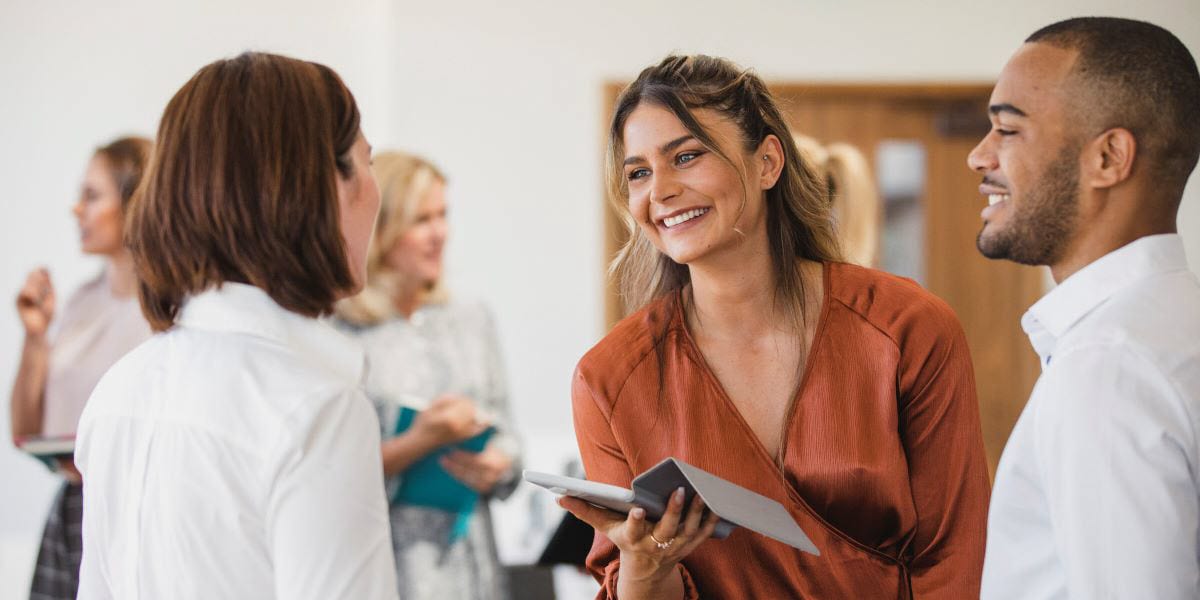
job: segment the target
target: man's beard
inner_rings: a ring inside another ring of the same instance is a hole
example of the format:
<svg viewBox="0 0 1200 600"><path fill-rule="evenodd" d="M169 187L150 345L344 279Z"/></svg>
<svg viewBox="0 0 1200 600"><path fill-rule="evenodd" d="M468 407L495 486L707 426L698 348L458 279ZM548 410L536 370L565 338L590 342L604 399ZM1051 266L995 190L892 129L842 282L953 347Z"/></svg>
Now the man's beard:
<svg viewBox="0 0 1200 600"><path fill-rule="evenodd" d="M1075 229L1078 216L1078 149L1068 144L1055 160L1046 167L1036 182L1020 200L1020 204L1006 207L1011 213L1004 228L982 229L977 239L977 247L984 256L991 259L1005 259L1025 265L1053 265L1061 258Z"/></svg>

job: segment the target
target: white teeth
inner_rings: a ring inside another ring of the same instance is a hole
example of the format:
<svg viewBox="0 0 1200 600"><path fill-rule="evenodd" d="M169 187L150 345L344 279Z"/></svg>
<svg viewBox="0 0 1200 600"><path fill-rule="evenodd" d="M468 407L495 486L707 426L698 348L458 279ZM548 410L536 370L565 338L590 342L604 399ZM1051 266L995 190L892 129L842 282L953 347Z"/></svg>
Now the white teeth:
<svg viewBox="0 0 1200 600"><path fill-rule="evenodd" d="M709 208L702 208L700 209L695 209L664 219L663 222L667 228L670 228L699 216L708 212Z"/></svg>
<svg viewBox="0 0 1200 600"><path fill-rule="evenodd" d="M989 194L988 199L989 205L994 205L1001 201L1005 201L1009 200L1011 196L1008 194Z"/></svg>

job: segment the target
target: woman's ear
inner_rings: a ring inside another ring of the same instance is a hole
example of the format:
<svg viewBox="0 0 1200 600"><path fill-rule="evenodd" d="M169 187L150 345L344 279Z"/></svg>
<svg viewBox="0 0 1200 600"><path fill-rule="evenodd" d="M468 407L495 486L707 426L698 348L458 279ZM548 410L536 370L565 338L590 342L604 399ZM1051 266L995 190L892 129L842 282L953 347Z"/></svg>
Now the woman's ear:
<svg viewBox="0 0 1200 600"><path fill-rule="evenodd" d="M761 190L768 190L774 187L780 177L784 163L783 147L778 137L770 133L760 144L752 159L753 162L758 164L758 171L751 171L759 174L759 185Z"/></svg>

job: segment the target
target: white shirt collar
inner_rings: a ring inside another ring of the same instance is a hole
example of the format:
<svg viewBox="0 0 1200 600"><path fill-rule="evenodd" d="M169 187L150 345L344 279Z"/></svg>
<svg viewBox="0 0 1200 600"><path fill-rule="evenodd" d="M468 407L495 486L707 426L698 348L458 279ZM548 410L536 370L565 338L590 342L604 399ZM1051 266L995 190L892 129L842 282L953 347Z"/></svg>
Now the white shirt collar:
<svg viewBox="0 0 1200 600"><path fill-rule="evenodd" d="M1048 363L1058 340L1086 315L1122 290L1150 277L1164 273L1188 268L1182 240L1178 234L1163 234L1140 238L1094 261L1070 276L1031 307L1022 317L1021 323L1044 366Z"/></svg>
<svg viewBox="0 0 1200 600"><path fill-rule="evenodd" d="M199 330L249 334L270 340L317 359L317 363L327 368L334 374L356 385L360 384L365 374L365 354L359 346L325 322L289 311L278 304L264 291L257 287L243 283L226 282L186 299L177 319L178 326Z"/></svg>

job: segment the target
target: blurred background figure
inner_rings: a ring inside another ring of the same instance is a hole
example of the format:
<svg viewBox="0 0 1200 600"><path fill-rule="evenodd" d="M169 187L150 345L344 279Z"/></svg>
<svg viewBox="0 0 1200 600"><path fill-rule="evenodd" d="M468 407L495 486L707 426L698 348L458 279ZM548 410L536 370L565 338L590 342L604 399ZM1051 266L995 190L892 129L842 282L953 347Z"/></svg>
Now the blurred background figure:
<svg viewBox="0 0 1200 600"><path fill-rule="evenodd" d="M401 598L420 600L476 600L508 598L507 583L498 560L489 501L509 497L519 480L519 446L511 423L507 386L495 327L489 311L479 303L451 300L443 286L443 256L447 233L445 176L423 158L397 152L376 154L374 168L383 199L374 242L368 256L368 282L364 292L339 304L337 313L344 326L363 342L368 358L367 392L377 406L383 435L382 454L391 506L391 522ZM405 494L405 477L417 477L421 463L433 463L465 488L469 498L462 512L418 504ZM447 448L473 439L480 444L474 452ZM420 409L410 423L403 418L404 409ZM494 436L483 433L494 426Z"/></svg>
<svg viewBox="0 0 1200 600"><path fill-rule="evenodd" d="M106 258L104 270L77 290L58 312L57 297L49 272L43 267L30 272L15 301L24 333L24 342L11 396L11 428L14 441L32 436L63 437L74 435L83 407L98 380L115 361L152 334L139 308L131 256L123 243L124 213L141 180L153 144L142 137L122 137L98 149L89 161L80 195L72 210L79 224L81 251ZM44 530L31 588L32 599L76 598L81 552L80 526L82 502L80 477L71 459L59 459L57 467L64 480L54 500Z"/></svg>
<svg viewBox="0 0 1200 600"><path fill-rule="evenodd" d="M883 205L872 175L871 167L867 159L855 146L844 143L823 144L814 138L803 135L794 135L797 148L827 186L832 205L837 232L845 261L862 266L878 267L879 249L882 232Z"/></svg>

